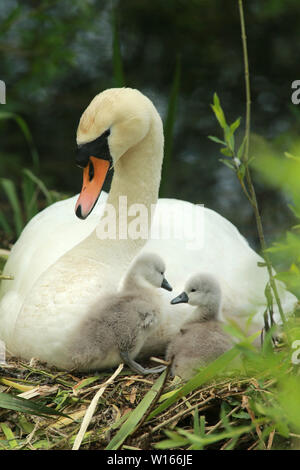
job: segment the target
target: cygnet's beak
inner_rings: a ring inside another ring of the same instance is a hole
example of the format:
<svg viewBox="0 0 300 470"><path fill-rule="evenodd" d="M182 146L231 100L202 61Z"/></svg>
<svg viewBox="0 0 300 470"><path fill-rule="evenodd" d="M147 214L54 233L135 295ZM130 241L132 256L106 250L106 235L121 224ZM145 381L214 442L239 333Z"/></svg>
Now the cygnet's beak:
<svg viewBox="0 0 300 470"><path fill-rule="evenodd" d="M170 303L173 304L183 303L187 303L189 301L188 294L187 296L186 292L182 292L182 293L173 299L172 299Z"/></svg>
<svg viewBox="0 0 300 470"><path fill-rule="evenodd" d="M81 192L79 197L76 203L75 210L76 215L81 219L85 219L90 213L94 207L99 197L108 171L110 166L110 161L90 156L88 164L86 166L83 170L83 183Z"/></svg>
<svg viewBox="0 0 300 470"><path fill-rule="evenodd" d="M161 286L161 288L163 288L169 291L172 291L172 288L164 276Z"/></svg>

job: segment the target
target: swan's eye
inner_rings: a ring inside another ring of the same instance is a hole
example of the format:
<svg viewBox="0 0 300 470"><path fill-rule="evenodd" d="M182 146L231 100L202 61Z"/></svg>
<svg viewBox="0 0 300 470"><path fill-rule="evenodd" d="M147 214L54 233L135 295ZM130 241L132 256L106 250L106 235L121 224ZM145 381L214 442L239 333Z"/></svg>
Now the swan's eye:
<svg viewBox="0 0 300 470"><path fill-rule="evenodd" d="M164 275L163 271L162 273L161 271L161 275Z"/></svg>
<svg viewBox="0 0 300 470"><path fill-rule="evenodd" d="M89 162L89 181L93 181L92 180L94 176L94 166L92 162Z"/></svg>
<svg viewBox="0 0 300 470"><path fill-rule="evenodd" d="M191 292L196 292L196 289L191 289Z"/></svg>

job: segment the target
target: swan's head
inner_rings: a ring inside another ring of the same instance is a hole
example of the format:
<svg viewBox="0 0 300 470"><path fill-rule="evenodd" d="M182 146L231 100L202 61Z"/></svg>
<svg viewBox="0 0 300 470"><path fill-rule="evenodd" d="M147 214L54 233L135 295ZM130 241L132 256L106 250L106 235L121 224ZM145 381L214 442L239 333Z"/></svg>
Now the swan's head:
<svg viewBox="0 0 300 470"><path fill-rule="evenodd" d="M185 303L202 308L213 313L217 316L221 302L221 290L220 286L218 282L212 275L205 273L201 273L193 276L188 280L182 293L171 301L171 304Z"/></svg>
<svg viewBox="0 0 300 470"><path fill-rule="evenodd" d="M83 184L81 193L77 201L75 211L78 217L84 219L89 215L98 199L108 171L128 150L142 141L149 131L153 113L157 113L150 100L137 90L128 88L116 88L105 90L94 98L81 116L77 132L77 143L78 147L76 161L77 165L83 168Z"/></svg>
<svg viewBox="0 0 300 470"><path fill-rule="evenodd" d="M159 288L163 288L172 292L172 288L168 282L165 277L165 271L166 269L165 264L161 257L154 253L146 253L139 256L133 263L129 270L128 274L134 281L137 286L146 286L150 284L151 286Z"/></svg>

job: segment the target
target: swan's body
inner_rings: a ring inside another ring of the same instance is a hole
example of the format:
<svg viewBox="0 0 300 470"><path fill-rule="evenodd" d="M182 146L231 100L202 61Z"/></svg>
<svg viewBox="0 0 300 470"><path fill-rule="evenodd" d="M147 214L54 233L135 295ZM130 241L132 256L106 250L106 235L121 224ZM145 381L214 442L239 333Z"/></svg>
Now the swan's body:
<svg viewBox="0 0 300 470"><path fill-rule="evenodd" d="M171 371L173 375L177 375L186 380L190 379L197 371L201 367L205 366L214 360L232 347L232 342L230 338L222 329L222 324L219 320L221 304L221 289L219 284L214 277L205 273L193 275L188 281L185 286L184 292L170 302L178 308L178 304L183 302L196 307L193 313L193 318L182 326L179 333L174 337L167 347L166 356L166 361L172 361Z"/></svg>
<svg viewBox="0 0 300 470"><path fill-rule="evenodd" d="M163 260L157 254L145 253L136 259L127 272L121 289L117 292L113 291L102 298L93 305L75 332L71 340L69 350L76 369L83 370L89 370L94 368L94 364L101 362L102 367L109 368L120 362L124 361L136 372L143 374L161 372L165 367L146 369L134 361L149 335L154 332L155 327L159 322L161 314L159 302L156 301L156 290L161 287L171 291L172 289L164 277L165 267Z"/></svg>
<svg viewBox="0 0 300 470"><path fill-rule="evenodd" d="M79 144L90 141L111 127L111 134L108 139L115 171L108 200L103 192L87 221L78 220L74 213L75 197L56 203L43 211L31 220L13 248L4 273L14 275L15 281L2 281L0 308L0 336L5 342L8 350L25 358L37 357L59 367L72 367L72 362L66 350L66 343L92 304L120 281L132 260L143 250L154 252L163 256L170 273L170 281L174 289L179 289L188 273L206 271L216 276L220 283L223 293L222 317L231 316L243 325L251 314L255 313L254 328L261 328L265 302L264 291L268 278L266 269L257 266L257 262L262 260L249 246L246 241L231 223L213 211L184 201L163 199L157 202L153 223L154 237L148 241L144 239L118 239L118 232L115 240L98 240L96 231L108 201L114 208L119 222L118 201L120 195L127 195L128 208L137 201L148 208L157 201L163 151L163 135L161 121L152 103L136 90L124 89L113 89L98 95L91 103L83 115L78 129L77 140ZM190 306L182 305L175 316L170 304L171 296L166 292L160 292L160 299L163 316L162 323L143 349L144 353L156 353L162 350L170 339L178 332L183 321L192 311ZM196 244L177 234L195 221L195 215L200 219ZM279 285L282 302L287 311L293 310L296 298ZM173 227L171 235L157 239L155 232L167 228ZM82 205L82 210L88 212L89 208ZM170 222L168 214L174 215Z"/></svg>

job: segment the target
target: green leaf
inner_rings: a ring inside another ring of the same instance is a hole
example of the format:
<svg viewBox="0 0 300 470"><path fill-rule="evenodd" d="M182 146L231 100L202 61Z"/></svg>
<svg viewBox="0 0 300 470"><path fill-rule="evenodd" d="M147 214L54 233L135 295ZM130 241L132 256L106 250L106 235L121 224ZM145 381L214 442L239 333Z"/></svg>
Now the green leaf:
<svg viewBox="0 0 300 470"><path fill-rule="evenodd" d="M12 431L8 426L6 423L0 423L0 427L1 427L3 432L5 436L8 441L10 448L13 449L19 446Z"/></svg>
<svg viewBox="0 0 300 470"><path fill-rule="evenodd" d="M286 157L287 158L294 160L298 162L300 161L300 157L292 155L292 154L288 152L284 152L284 154Z"/></svg>
<svg viewBox="0 0 300 470"><path fill-rule="evenodd" d="M178 429L176 433L168 431L165 431L165 433L170 439L162 441L155 445L155 449L166 449L176 447L183 447L191 443L194 449L201 449L205 446L227 439L234 439L244 434L248 434L253 429L254 425L252 424L248 426L229 427L223 432L219 432L203 436L203 437L192 433L183 429Z"/></svg>
<svg viewBox="0 0 300 470"><path fill-rule="evenodd" d="M272 291L270 286L269 281L266 285L264 293L268 303L268 305L272 305L273 303Z"/></svg>
<svg viewBox="0 0 300 470"><path fill-rule="evenodd" d="M200 425L199 416L198 407L196 407L194 411L194 415L193 418L194 422L193 429L194 427L194 432L196 435L200 435Z"/></svg>
<svg viewBox="0 0 300 470"><path fill-rule="evenodd" d="M155 445L155 448L158 449L162 450L170 448L184 447L184 446L188 445L189 441L184 437L181 436L177 433L172 431L166 430L165 433L169 438L169 439L160 442Z"/></svg>
<svg viewBox="0 0 300 470"><path fill-rule="evenodd" d="M221 144L225 146L226 146L226 142L214 136L208 136L209 139L216 143Z"/></svg>
<svg viewBox="0 0 300 470"><path fill-rule="evenodd" d="M230 128L226 125L224 129L224 132L225 140L229 149L230 149L232 153L233 155L235 143L234 137L230 130Z"/></svg>
<svg viewBox="0 0 300 470"><path fill-rule="evenodd" d="M227 148L223 148L220 150L222 154L228 157L232 157L233 156L233 152L229 149L231 148L225 147Z"/></svg>
<svg viewBox="0 0 300 470"><path fill-rule="evenodd" d="M75 390L77 390L81 389L94 382L99 380L99 376L90 376L92 377L88 377L82 380L75 386L74 387Z"/></svg>
<svg viewBox="0 0 300 470"><path fill-rule="evenodd" d="M26 419L24 415L20 414L19 417L18 421L18 425L26 434L30 434L33 430L34 428L34 424L30 422Z"/></svg>
<svg viewBox="0 0 300 470"><path fill-rule="evenodd" d="M21 207L18 199L16 187L13 181L10 180L5 178L1 178L1 184L13 210L13 215L15 227L17 235L20 235L21 232L23 227L23 221Z"/></svg>
<svg viewBox="0 0 300 470"><path fill-rule="evenodd" d="M33 174L33 172L28 169L24 169L23 172L30 180L32 180L41 191L44 195L46 199L48 205L52 204L54 202L50 191L48 190L43 182L43 181Z"/></svg>
<svg viewBox="0 0 300 470"><path fill-rule="evenodd" d="M249 414L247 412L243 411L239 411L239 412L234 413L233 412L232 417L239 419L251 420L249 419L251 419Z"/></svg>
<svg viewBox="0 0 300 470"><path fill-rule="evenodd" d="M44 417L53 415L69 417L67 415L50 408L37 402L33 402L20 397L16 397L6 393L2 392L0 394L0 408L3 408L25 413L32 414L40 416L44 416Z"/></svg>
<svg viewBox="0 0 300 470"><path fill-rule="evenodd" d="M213 99L215 107L219 109L220 107L220 101L218 96L216 92L215 92L213 96Z"/></svg>
<svg viewBox="0 0 300 470"><path fill-rule="evenodd" d="M217 93L214 93L214 98L213 96L214 104L212 105L211 106L220 125L224 130L228 127L226 121L224 113L221 107L219 98L218 97Z"/></svg>
<svg viewBox="0 0 300 470"><path fill-rule="evenodd" d="M155 398L157 394L161 388L165 379L166 371L164 371L144 397L135 409L130 413L128 418L117 433L110 442L106 448L106 450L117 450L121 446L124 441L134 430L139 422L143 417L149 407Z"/></svg>
<svg viewBox="0 0 300 470"><path fill-rule="evenodd" d="M228 167L234 171L235 171L235 167L234 166L230 161L223 159L219 159L220 163L221 162Z"/></svg>
<svg viewBox="0 0 300 470"><path fill-rule="evenodd" d="M233 135L236 130L240 125L241 118L237 118L239 119L235 119L237 120L233 122L230 126L230 130Z"/></svg>
<svg viewBox="0 0 300 470"><path fill-rule="evenodd" d="M35 184L28 178L25 174L22 183L22 192L25 211L26 217L26 221L28 221L38 212L37 199L38 193L39 191Z"/></svg>
<svg viewBox="0 0 300 470"><path fill-rule="evenodd" d="M237 158L242 161L243 159L245 145L247 137L245 136L238 150L237 154Z"/></svg>
<svg viewBox="0 0 300 470"><path fill-rule="evenodd" d="M239 179L242 180L244 179L245 175L246 168L244 164L240 164L237 169L237 174Z"/></svg>

